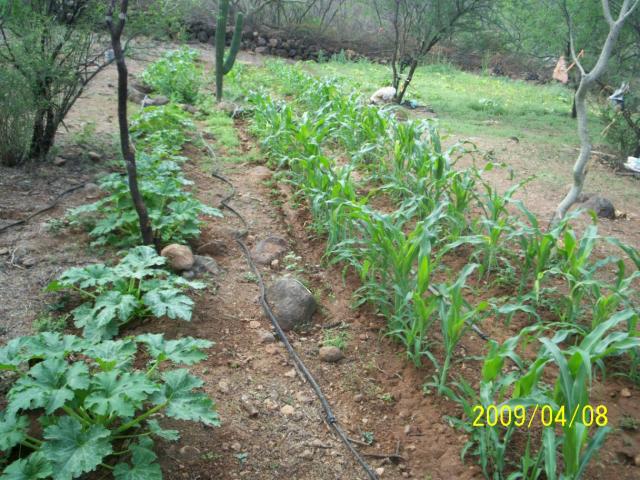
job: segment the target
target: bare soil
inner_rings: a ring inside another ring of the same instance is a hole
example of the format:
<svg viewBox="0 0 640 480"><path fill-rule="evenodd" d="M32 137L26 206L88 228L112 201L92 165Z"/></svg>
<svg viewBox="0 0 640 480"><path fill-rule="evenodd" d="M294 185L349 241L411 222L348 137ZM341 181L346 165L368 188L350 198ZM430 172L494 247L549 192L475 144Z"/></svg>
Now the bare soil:
<svg viewBox="0 0 640 480"><path fill-rule="evenodd" d="M312 390L299 378L281 343L262 343L262 333L272 330L258 303L259 288L250 276L246 261L233 238L241 223L228 212L223 219L210 220L192 248L213 256L224 270L198 298L192 323L162 320L136 326L127 333L164 332L167 337L196 336L217 342L207 360L192 369L205 380L205 389L217 402L223 425L216 429L176 421L183 435L179 443L158 443L159 453L165 478L206 479L360 479L366 476L324 422L322 410ZM312 326L289 337L323 389L340 421L374 468L384 468L383 479L482 479L480 468L459 458L467 437L450 426L447 417L460 414L455 404L435 395L424 395L421 385L435 373L429 364L419 369L407 361L400 347L383 336L385 321L367 308L352 309L352 295L358 284L353 277L323 263L324 241L310 234L306 209L291 207L290 190L280 185L277 197L263 182L262 171L254 165L217 165L239 190L231 204L248 220L248 246L274 233L289 240L292 252L300 257L298 276L307 283L321 305ZM43 287L69 266L103 261L114 253L91 249L86 235L52 230L45 223L62 217L67 208L90 201L84 189L63 198L58 206L24 225L0 234L0 319L0 341L31 332L31 323L54 298L42 292ZM626 480L640 478L640 467L634 464L634 456L640 453L640 434L637 429L640 390L618 377L594 385L593 402L606 404L615 430L585 476L590 479L611 478ZM104 147L104 160L88 169L84 158L71 159L62 167L48 165L26 170L0 169L0 227L48 204L57 194L75 184L92 180L99 172L107 170L108 147ZM483 150L491 150L514 171L517 180L536 172L546 174L523 189L521 197L532 210L545 218L557 203L569 178L570 153L534 151L532 145L481 138L474 139ZM96 136L107 146L115 129L115 69L110 69L97 79L73 110L68 123L71 133L61 133L60 144L73 152L73 135L88 121L96 122ZM590 176L591 186L605 192L626 215L626 219L600 222L600 231L640 247L637 182L616 175L594 163ZM216 207L229 190L205 170L205 153L189 147L190 161L185 167L202 200ZM345 359L336 365L319 361L318 350L326 329L344 323L349 337ZM453 370L474 382L481 364L468 356L483 354L484 341L470 333L462 341ZM508 329L490 319L481 328L497 339L505 339L527 323L517 317ZM490 179L502 188L512 184L507 170L491 173ZM278 268L261 268L267 283L285 273ZM242 124L237 125L246 150L255 145ZM144 62L132 61L129 68L134 74L144 69ZM254 55L242 58L257 63ZM371 446L361 443L372 436ZM632 396L620 395L626 387ZM399 454L393 461L384 455Z"/></svg>

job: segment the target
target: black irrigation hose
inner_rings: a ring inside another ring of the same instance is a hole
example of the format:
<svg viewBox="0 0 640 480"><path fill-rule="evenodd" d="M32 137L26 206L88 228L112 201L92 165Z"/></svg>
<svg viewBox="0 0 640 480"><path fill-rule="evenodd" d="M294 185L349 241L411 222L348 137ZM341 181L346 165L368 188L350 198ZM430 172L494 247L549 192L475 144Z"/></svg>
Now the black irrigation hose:
<svg viewBox="0 0 640 480"><path fill-rule="evenodd" d="M366 462L359 453L340 426L327 400L320 387L311 373L290 343L286 335L282 329L266 298L266 289L261 274L252 259L249 251L247 247L241 239L241 232L236 232L235 239L244 255L253 273L257 277L260 290L260 302L263 309L269 318L278 335L294 362L297 368L303 375L305 379L311 386L321 403L325 413L325 419L328 425L333 428L343 442L347 447L364 470L370 480L379 480L376 474ZM227 203L235 194L236 190L233 184L226 178L216 173L212 173L213 177L220 180L232 188L232 192L220 202L220 205L230 211L240 219L246 228L248 224L242 215Z"/></svg>
<svg viewBox="0 0 640 480"><path fill-rule="evenodd" d="M56 207L60 199L64 196L85 186L85 183L74 186L60 193L54 200L51 204L46 207L42 208L31 214L25 218L0 228L0 233L2 233L10 228L18 226L26 223L34 217L52 209Z"/></svg>

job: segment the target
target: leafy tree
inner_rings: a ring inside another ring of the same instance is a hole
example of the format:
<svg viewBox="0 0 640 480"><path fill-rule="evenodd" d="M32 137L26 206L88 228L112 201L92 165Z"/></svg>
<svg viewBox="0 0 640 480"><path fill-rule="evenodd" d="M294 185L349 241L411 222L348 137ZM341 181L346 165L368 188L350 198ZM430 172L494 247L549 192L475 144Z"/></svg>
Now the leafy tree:
<svg viewBox="0 0 640 480"><path fill-rule="evenodd" d="M392 85L396 90L395 99L398 103L402 102L420 61L442 40L460 30L469 26L468 20L473 16L488 11L492 4L491 0L375 0L375 7L381 28L390 33L393 50L391 60L391 65L393 73Z"/></svg>
<svg viewBox="0 0 640 480"><path fill-rule="evenodd" d="M94 30L101 12L101 2L94 0L5 0L0 2L0 67L18 74L31 96L25 101L33 103L32 130L28 154L12 161L6 159L4 163L17 163L28 157L41 161L45 159L54 143L57 130L76 101L82 94L88 83L111 62L105 54L109 46Z"/></svg>

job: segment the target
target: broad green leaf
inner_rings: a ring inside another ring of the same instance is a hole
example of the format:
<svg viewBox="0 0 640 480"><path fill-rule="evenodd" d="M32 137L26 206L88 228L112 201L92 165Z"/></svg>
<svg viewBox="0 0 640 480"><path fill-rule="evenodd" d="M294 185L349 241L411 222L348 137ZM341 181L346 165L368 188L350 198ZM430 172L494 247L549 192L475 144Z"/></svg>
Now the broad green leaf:
<svg viewBox="0 0 640 480"><path fill-rule="evenodd" d="M176 441L180 439L180 435L178 430L168 430L162 428L157 420L152 419L147 421L147 426L154 436L170 441Z"/></svg>
<svg viewBox="0 0 640 480"><path fill-rule="evenodd" d="M47 414L51 414L74 398L74 390L86 389L89 384L89 371L87 365L81 362L76 362L70 365L60 358L52 358L36 364L26 375L18 380L8 394L10 403L8 408L9 412L38 408L44 408Z"/></svg>
<svg viewBox="0 0 640 480"><path fill-rule="evenodd" d="M104 457L112 453L112 447L109 439L110 431L99 425L93 425L85 429L76 419L66 416L62 416L56 425L51 425L44 430L44 442L41 451L48 460L53 464L53 480L70 480L95 469L102 461Z"/></svg>
<svg viewBox="0 0 640 480"><path fill-rule="evenodd" d="M4 347L0 348L0 371L5 370L16 370L19 365L24 361L21 354L23 351L23 345L26 337L19 337L9 341Z"/></svg>
<svg viewBox="0 0 640 480"><path fill-rule="evenodd" d="M142 437L138 444L135 444L130 447L132 454L132 466L126 463L119 463L114 469L113 474L116 480L162 480L162 473L159 465L156 461L158 456L152 451L153 443L149 438Z"/></svg>
<svg viewBox="0 0 640 480"><path fill-rule="evenodd" d="M7 451L25 439L29 426L29 419L25 416L17 416L14 414L9 414L5 411L0 411L0 451Z"/></svg>
<svg viewBox="0 0 640 480"><path fill-rule="evenodd" d="M138 305L138 301L135 296L128 294L123 294L120 292L111 290L101 295L96 299L93 314L96 320L97 326L105 326L111 322L115 317L122 322L126 322L134 313Z"/></svg>
<svg viewBox="0 0 640 480"><path fill-rule="evenodd" d="M76 286L84 290L105 285L114 281L116 278L112 269L102 264L94 264L83 267L76 267L66 270L59 278L57 282L51 283L49 289L59 289L58 285L64 287Z"/></svg>
<svg viewBox="0 0 640 480"><path fill-rule="evenodd" d="M137 340L147 345L150 355L156 359L162 355L164 359L168 359L175 363L180 363L190 365L194 364L205 359L206 355L200 350L213 346L213 342L206 340L187 337L176 340L164 340L163 334L145 334L137 336Z"/></svg>
<svg viewBox="0 0 640 480"><path fill-rule="evenodd" d="M97 373L91 380L91 392L85 400L85 405L99 415L110 415L115 414L120 417L133 417L136 411L149 396L159 390L158 386L141 373L130 373L113 370L111 371Z"/></svg>
<svg viewBox="0 0 640 480"><path fill-rule="evenodd" d="M0 480L32 480L50 478L52 474L52 467L51 465L41 452L35 452L25 458L17 460L5 468Z"/></svg>
<svg viewBox="0 0 640 480"><path fill-rule="evenodd" d="M172 288L161 289L148 291L143 297L143 302L156 317L161 317L165 315L172 319L178 318L189 321L191 320L192 310L194 303L189 297L183 294L179 290Z"/></svg>
<svg viewBox="0 0 640 480"><path fill-rule="evenodd" d="M128 368L131 364L134 357L137 351L137 344L132 340L106 340L99 343L92 344L84 350L85 355L97 361L103 370L110 370L114 368Z"/></svg>
<svg viewBox="0 0 640 480"><path fill-rule="evenodd" d="M114 269L115 273L122 277L141 279L153 273L153 267L164 265L166 263L166 259L158 254L152 247L146 246L140 246L131 249L121 262Z"/></svg>
<svg viewBox="0 0 640 480"><path fill-rule="evenodd" d="M163 373L162 377L165 382L163 391L154 396L153 403L160 404L167 402L167 406L164 413L170 417L182 420L189 420L198 421L213 426L220 426L219 416L216 411L214 402L204 394L193 392L193 390L202 386L204 382L200 379L192 375L185 369L180 369Z"/></svg>
<svg viewBox="0 0 640 480"><path fill-rule="evenodd" d="M39 358L66 357L68 354L81 351L87 344L84 339L71 335L63 335L53 332L44 332L37 335L26 338L23 346L29 356L23 355L28 359Z"/></svg>

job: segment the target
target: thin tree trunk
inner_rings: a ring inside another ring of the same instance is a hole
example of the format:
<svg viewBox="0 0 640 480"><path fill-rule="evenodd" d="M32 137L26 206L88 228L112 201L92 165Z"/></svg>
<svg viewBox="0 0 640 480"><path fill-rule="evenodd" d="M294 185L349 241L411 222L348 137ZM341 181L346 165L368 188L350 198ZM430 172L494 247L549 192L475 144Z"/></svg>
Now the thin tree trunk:
<svg viewBox="0 0 640 480"><path fill-rule="evenodd" d="M127 101L128 73L121 41L121 36L125 25L128 6L128 0L121 0L120 7L119 22L116 27L113 23L113 13L115 6L115 0L112 0L110 9L107 18L107 25L111 33L112 44L118 72L118 115L121 149L126 165L131 196L138 216L142 240L145 245L154 245L154 237L148 213L138 187L136 159L130 143L127 113Z"/></svg>
<svg viewBox="0 0 640 480"><path fill-rule="evenodd" d="M580 82L575 97L575 103L577 118L577 128L581 146L579 154L573 168L573 184L569 191L557 207L551 222L556 223L560 221L575 202L581 193L585 180L592 147L588 130L586 97L588 92L593 85L605 72L614 47L626 19L632 12L638 4L637 0L631 6L631 0L624 0L618 17L615 21L612 17L608 0L602 0L604 15L610 27L609 32L595 66L590 72L586 73L575 53L573 42L573 34L569 14L565 4L565 11L570 29L571 49L574 62L581 73Z"/></svg>
<svg viewBox="0 0 640 480"><path fill-rule="evenodd" d="M400 91L397 95L397 102L401 104L406 93L411 82L418 65L418 61L415 59L413 59L407 76L404 82Z"/></svg>

